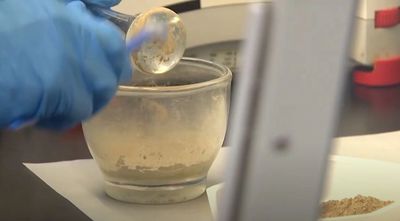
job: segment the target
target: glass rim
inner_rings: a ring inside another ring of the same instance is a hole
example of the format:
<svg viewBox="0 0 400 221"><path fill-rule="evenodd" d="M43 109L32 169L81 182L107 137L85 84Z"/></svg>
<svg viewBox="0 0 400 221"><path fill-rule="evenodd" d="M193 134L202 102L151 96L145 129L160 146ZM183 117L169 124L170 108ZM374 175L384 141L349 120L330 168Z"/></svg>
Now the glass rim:
<svg viewBox="0 0 400 221"><path fill-rule="evenodd" d="M231 70L227 67L213 62L202 59L186 57L184 57L180 60L188 63L201 64L210 67L219 71L224 74L216 78L209 80L191 84L184 85L168 86L130 86L122 85L118 86L118 92L175 92L191 90L202 88L221 83L232 79L232 74Z"/></svg>

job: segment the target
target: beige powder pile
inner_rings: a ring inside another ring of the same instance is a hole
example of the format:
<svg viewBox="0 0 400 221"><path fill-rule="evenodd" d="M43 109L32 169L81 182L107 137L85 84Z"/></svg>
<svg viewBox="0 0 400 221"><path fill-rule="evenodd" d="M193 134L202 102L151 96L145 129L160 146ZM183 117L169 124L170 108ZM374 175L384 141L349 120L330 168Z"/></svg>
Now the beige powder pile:
<svg viewBox="0 0 400 221"><path fill-rule="evenodd" d="M353 198L347 198L340 200L332 200L322 203L322 209L321 218L335 217L344 216L356 215L369 213L384 207L394 202L392 201L383 201L373 197L367 196L358 195Z"/></svg>

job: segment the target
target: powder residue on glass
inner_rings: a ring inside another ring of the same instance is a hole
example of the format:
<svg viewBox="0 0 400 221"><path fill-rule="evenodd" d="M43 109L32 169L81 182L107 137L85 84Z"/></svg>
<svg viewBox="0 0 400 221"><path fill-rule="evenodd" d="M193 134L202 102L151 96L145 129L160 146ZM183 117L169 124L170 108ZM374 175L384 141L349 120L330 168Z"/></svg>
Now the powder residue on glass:
<svg viewBox="0 0 400 221"><path fill-rule="evenodd" d="M146 185L155 185L188 182L203 179L216 156L224 140L227 118L227 104L224 95L224 88L210 90L200 94L185 94L174 98L159 96L153 98L129 97L120 97L110 103L108 108L102 112L103 118L93 118L90 125L92 133L85 134L96 146L96 153L92 153L98 160L108 181L123 184ZM100 143L92 135L109 137ZM114 133L118 137L123 136L124 140L113 138ZM118 101L124 102L124 106L119 105ZM123 118L119 116L130 116L130 118ZM115 150L110 153L109 148ZM106 131L113 131L111 134Z"/></svg>
<svg viewBox="0 0 400 221"><path fill-rule="evenodd" d="M160 7L158 8L154 8L143 13L136 17L132 25L126 34L128 39L138 34L144 27L156 24L167 26L167 31L165 39L157 38L143 43L139 50L132 53L131 59L136 69L146 73L157 74L162 74L171 69L177 64L182 57L184 53L186 45L186 31L182 21L179 16L169 9Z"/></svg>

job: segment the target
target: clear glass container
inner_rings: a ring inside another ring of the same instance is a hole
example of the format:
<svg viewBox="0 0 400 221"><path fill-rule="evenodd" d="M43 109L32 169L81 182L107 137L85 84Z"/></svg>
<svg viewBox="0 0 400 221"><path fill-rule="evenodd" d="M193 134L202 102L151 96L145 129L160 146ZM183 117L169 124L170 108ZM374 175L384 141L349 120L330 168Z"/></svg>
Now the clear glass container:
<svg viewBox="0 0 400 221"><path fill-rule="evenodd" d="M93 118L83 124L84 134L91 153L104 175L106 193L113 198L127 202L157 204L179 202L188 200L198 197L206 190L206 175L224 140L227 124L230 94L231 73L229 68L199 59L184 58L170 71L162 75L151 75L135 72L134 78L130 85L120 86L116 95L107 107Z"/></svg>

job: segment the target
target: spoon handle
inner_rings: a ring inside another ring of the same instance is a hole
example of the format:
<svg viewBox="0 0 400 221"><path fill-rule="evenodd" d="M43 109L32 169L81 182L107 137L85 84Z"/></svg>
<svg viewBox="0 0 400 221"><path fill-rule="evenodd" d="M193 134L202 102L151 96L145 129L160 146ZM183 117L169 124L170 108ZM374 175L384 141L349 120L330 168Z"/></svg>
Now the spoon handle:
<svg viewBox="0 0 400 221"><path fill-rule="evenodd" d="M103 8L96 6L90 6L89 8L94 14L107 19L108 20L112 22L116 25L126 34L132 23L135 18L135 16L133 16L121 13L107 8Z"/></svg>

